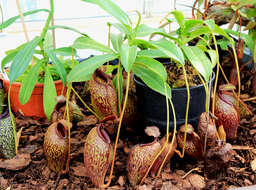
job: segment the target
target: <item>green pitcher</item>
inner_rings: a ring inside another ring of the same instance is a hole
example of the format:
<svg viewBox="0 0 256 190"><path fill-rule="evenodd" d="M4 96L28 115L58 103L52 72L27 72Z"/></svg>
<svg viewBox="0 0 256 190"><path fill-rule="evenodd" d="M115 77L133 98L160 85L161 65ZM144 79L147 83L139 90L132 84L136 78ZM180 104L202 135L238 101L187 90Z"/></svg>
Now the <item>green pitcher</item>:
<svg viewBox="0 0 256 190"><path fill-rule="evenodd" d="M6 109L4 113L0 115L0 158L4 158L8 159L13 158L16 154L16 142L15 144L16 139L15 137L16 133L14 134L16 126L13 126L12 123L11 117L8 109Z"/></svg>

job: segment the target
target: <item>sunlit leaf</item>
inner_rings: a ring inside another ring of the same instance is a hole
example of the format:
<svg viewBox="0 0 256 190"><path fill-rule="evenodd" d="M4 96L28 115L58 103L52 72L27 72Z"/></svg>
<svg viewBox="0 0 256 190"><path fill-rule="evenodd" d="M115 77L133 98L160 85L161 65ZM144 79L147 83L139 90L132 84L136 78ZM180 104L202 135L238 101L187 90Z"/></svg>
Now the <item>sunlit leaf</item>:
<svg viewBox="0 0 256 190"><path fill-rule="evenodd" d="M149 27L149 26L145 24L140 24L138 28L136 34L137 37L144 37L150 35L154 33L158 33L165 32L164 29L160 28L155 28Z"/></svg>
<svg viewBox="0 0 256 190"><path fill-rule="evenodd" d="M121 46L123 39L123 37L121 33L117 34L113 34L111 33L110 37L113 48L118 52L120 51Z"/></svg>
<svg viewBox="0 0 256 190"><path fill-rule="evenodd" d="M169 57L174 60L184 65L185 63L183 54L180 48L172 42L165 39L161 39L157 41L152 41L151 44L164 53Z"/></svg>
<svg viewBox="0 0 256 190"><path fill-rule="evenodd" d="M49 71L48 67L46 67L45 71L44 84L43 95L43 99L44 111L46 115L48 120L50 120L51 116L52 113L56 104L55 98L57 95L56 88L54 84L54 82Z"/></svg>
<svg viewBox="0 0 256 190"><path fill-rule="evenodd" d="M159 76L163 81L167 80L167 74L164 66L163 65L163 64L156 60L152 58L143 56L138 56L135 61L137 64L141 64L142 65L146 68L159 75Z"/></svg>
<svg viewBox="0 0 256 190"><path fill-rule="evenodd" d="M32 93L37 81L38 74L40 70L41 64L39 63L33 66L26 76L26 77L22 82L22 84L19 93L19 99L21 104L23 105L27 103Z"/></svg>
<svg viewBox="0 0 256 190"><path fill-rule="evenodd" d="M114 17L122 23L128 25L131 23L131 22L127 14L118 6L113 2L110 0L81 0L90 3L96 4L97 5L107 12L109 14Z"/></svg>
<svg viewBox="0 0 256 190"><path fill-rule="evenodd" d="M10 74L9 72L10 79L10 83L13 83L18 77L24 73L31 60L34 53L36 47L39 43L41 41L41 37L35 37L32 41L28 42L16 55L14 58L10 68Z"/></svg>
<svg viewBox="0 0 256 190"><path fill-rule="evenodd" d="M171 89L167 83L161 79L161 78L158 74L153 71L148 69L145 65L139 63L135 63L133 66L133 69L132 69L135 75L141 79L145 84L153 90L160 93L160 94L165 95L165 84L167 89L167 93L169 97L170 99L171 97Z"/></svg>
<svg viewBox="0 0 256 190"><path fill-rule="evenodd" d="M8 26L12 24L18 19L20 19L20 16L19 15L11 18L10 18L2 23L0 26L0 30L1 30L8 27ZM49 12L47 13L51 12L47 9L37 9L39 10L35 10L24 12L23 15L25 17L29 15L35 14L39 12Z"/></svg>
<svg viewBox="0 0 256 190"><path fill-rule="evenodd" d="M82 62L74 67L69 74L67 79L68 83L74 82L78 82L85 81L90 79L94 71L102 65L107 62L116 59L118 56L115 54L108 54L104 55L100 55L94 56Z"/></svg>
<svg viewBox="0 0 256 190"><path fill-rule="evenodd" d="M101 52L110 53L114 53L112 49L92 39L88 37L80 37L76 39L72 46L73 48L78 49L89 49L96 50Z"/></svg>
<svg viewBox="0 0 256 190"><path fill-rule="evenodd" d="M212 70L212 65L210 60L209 59L202 50L197 47L193 46L183 46L182 49L183 50L185 54L188 59L188 60L199 73L203 76L206 81L210 81L209 80Z"/></svg>
<svg viewBox="0 0 256 190"><path fill-rule="evenodd" d="M50 50L46 51L47 54L48 55L52 62L52 63L56 69L61 79L63 84L65 85L66 83L66 76L67 74L65 69L63 65L59 59L58 59L53 50Z"/></svg>
<svg viewBox="0 0 256 190"><path fill-rule="evenodd" d="M130 72L132 66L136 58L137 52L137 47L136 45L130 46L126 43L127 44L123 44L121 47L120 57L121 63L126 71L126 72Z"/></svg>

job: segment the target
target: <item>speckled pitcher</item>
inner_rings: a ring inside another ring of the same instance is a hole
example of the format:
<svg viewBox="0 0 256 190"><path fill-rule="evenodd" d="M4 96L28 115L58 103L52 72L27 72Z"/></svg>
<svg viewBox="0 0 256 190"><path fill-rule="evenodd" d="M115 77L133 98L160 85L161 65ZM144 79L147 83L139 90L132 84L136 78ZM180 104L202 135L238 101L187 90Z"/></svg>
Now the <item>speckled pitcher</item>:
<svg viewBox="0 0 256 190"><path fill-rule="evenodd" d="M15 156L16 155L15 138L14 129L17 127L12 125L11 117L8 109L6 109L4 113L0 115L0 158L4 158L9 159ZM15 126L15 123L14 124Z"/></svg>

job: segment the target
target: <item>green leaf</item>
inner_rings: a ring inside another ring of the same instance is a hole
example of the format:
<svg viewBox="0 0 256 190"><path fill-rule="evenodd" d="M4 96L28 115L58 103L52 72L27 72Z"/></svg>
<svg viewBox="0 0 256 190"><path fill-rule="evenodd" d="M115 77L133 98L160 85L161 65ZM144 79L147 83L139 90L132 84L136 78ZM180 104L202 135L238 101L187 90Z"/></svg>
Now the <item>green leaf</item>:
<svg viewBox="0 0 256 190"><path fill-rule="evenodd" d="M181 28L184 28L184 16L182 12L177 10L173 10L175 11L171 11L171 15L172 13L173 15Z"/></svg>
<svg viewBox="0 0 256 190"><path fill-rule="evenodd" d="M190 32L188 37L187 38L183 40L184 44L185 44L196 38L197 38L202 35L207 34L211 32L207 26L203 26L205 27L200 27Z"/></svg>
<svg viewBox="0 0 256 190"><path fill-rule="evenodd" d="M45 37L44 40L43 44L44 50L48 51L46 50L52 50L53 48L53 41L52 34L49 32L47 32Z"/></svg>
<svg viewBox="0 0 256 190"><path fill-rule="evenodd" d="M4 22L0 25L0 30L1 30L5 28L6 28L13 23L18 19L21 17L19 15L11 18L10 18ZM35 10L29 11L23 13L23 16L26 17L26 16L34 14L40 12L46 12L50 13L51 12L47 9L39 9Z"/></svg>
<svg viewBox="0 0 256 190"><path fill-rule="evenodd" d="M12 84L18 77L24 73L31 60L34 53L36 47L39 43L41 41L41 37L35 37L32 41L28 42L16 55L14 58L10 68L10 84Z"/></svg>
<svg viewBox="0 0 256 190"><path fill-rule="evenodd" d="M48 55L52 62L52 63L56 69L62 81L63 85L67 84L66 83L66 76L67 74L65 69L63 65L59 59L58 59L53 50L50 50L46 51L47 54Z"/></svg>
<svg viewBox="0 0 256 190"><path fill-rule="evenodd" d="M145 66L144 64L136 63L135 62L132 69L135 75L139 77L145 84L153 90L162 94L163 95L165 95L165 84L167 88L167 93L170 98L171 98L171 89L168 84L164 81L162 79L158 74L151 70L146 67Z"/></svg>
<svg viewBox="0 0 256 190"><path fill-rule="evenodd" d="M64 47L60 48L54 49L54 53L57 55L64 56L70 56L74 55L72 56L77 56L77 52L76 49L75 49L71 47Z"/></svg>
<svg viewBox="0 0 256 190"><path fill-rule="evenodd" d="M98 55L90 58L82 62L74 67L69 74L67 79L68 83L74 82L78 82L85 81L89 80L95 70L101 66L106 62L116 59L118 56L115 54L108 54L104 55Z"/></svg>
<svg viewBox="0 0 256 190"><path fill-rule="evenodd" d="M136 45L130 46L126 43L121 46L120 57L121 63L125 69L127 71L125 72L130 72L130 71L135 60L137 55L137 47Z"/></svg>
<svg viewBox="0 0 256 190"><path fill-rule="evenodd" d="M131 27L127 25L128 26L124 25L120 24L122 23L108 23L108 25L115 27L117 29L122 33L127 34L125 35L130 35L130 31L133 29Z"/></svg>
<svg viewBox="0 0 256 190"><path fill-rule="evenodd" d="M44 111L48 120L50 120L51 116L52 113L56 104L55 98L57 95L56 88L54 84L54 82L48 69L48 67L46 67L45 72L44 84L43 95L43 101Z"/></svg>
<svg viewBox="0 0 256 190"><path fill-rule="evenodd" d="M27 74L22 83L19 93L19 99L21 104L23 105L27 103L32 93L37 81L37 77L40 70L41 64L42 63L37 63L39 64L35 64Z"/></svg>
<svg viewBox="0 0 256 190"><path fill-rule="evenodd" d="M234 45L234 40L231 38L229 36L224 30L217 25L215 24L214 32L225 37L226 38L230 41L230 43Z"/></svg>
<svg viewBox="0 0 256 190"><path fill-rule="evenodd" d="M81 0L90 3L96 4L97 5L107 12L109 14L118 20L122 23L128 25L131 23L131 22L127 14L118 6L113 2L110 0Z"/></svg>
<svg viewBox="0 0 256 190"><path fill-rule="evenodd" d="M142 50L137 53L138 56L144 56L154 58L168 58L168 56L164 53L161 51L157 49L145 49L147 50Z"/></svg>
<svg viewBox="0 0 256 190"><path fill-rule="evenodd" d="M193 46L183 46L182 49L184 52L189 61L198 72L203 76L206 81L209 81L210 76L212 72L212 65L209 59L202 50L197 47Z"/></svg>
<svg viewBox="0 0 256 190"><path fill-rule="evenodd" d="M194 30L198 29L194 27L197 26L199 25L199 26L203 24L203 21L201 20L186 20L184 23L184 33L187 33L191 31L189 30Z"/></svg>
<svg viewBox="0 0 256 190"><path fill-rule="evenodd" d="M8 63L12 61L16 55L27 43L25 43L19 46L15 49L9 50L5 52L6 56L4 57L2 61L1 66L2 71L4 70L4 66Z"/></svg>
<svg viewBox="0 0 256 190"><path fill-rule="evenodd" d="M76 33L80 34L84 36L88 36L88 35L82 32L81 32L78 30L74 28L66 26L60 25L52 25L54 26L50 26L48 29L48 30L59 29L63 29L75 32Z"/></svg>
<svg viewBox="0 0 256 190"><path fill-rule="evenodd" d="M204 21L204 23L208 26L211 31L214 31L215 29L215 21L211 19L209 20Z"/></svg>
<svg viewBox="0 0 256 190"><path fill-rule="evenodd" d="M96 50L102 52L109 53L111 53L109 54L114 53L113 50L106 46L88 37L80 37L76 39L72 46L73 48L80 49L89 49Z"/></svg>
<svg viewBox="0 0 256 190"><path fill-rule="evenodd" d="M123 96L123 80L122 69L120 69L119 76L119 88L120 98L120 102L122 102ZM118 97L118 74L116 74L113 80L113 84L116 90L116 93ZM118 108L119 110L119 105Z"/></svg>
<svg viewBox="0 0 256 190"><path fill-rule="evenodd" d="M143 65L144 67L159 75L160 78L164 81L168 80L167 79L167 74L164 66L163 65L163 64L156 60L152 58L143 56L138 56L136 59L135 63Z"/></svg>
<svg viewBox="0 0 256 190"><path fill-rule="evenodd" d="M154 28L150 27L145 24L142 24L138 26L136 36L139 37L144 37L150 35L154 33L162 33L160 32L164 33L165 32L164 29L160 28Z"/></svg>
<svg viewBox="0 0 256 190"><path fill-rule="evenodd" d="M212 68L214 68L216 66L217 62L217 54L215 50L208 50L207 53L209 54L212 64Z"/></svg>
<svg viewBox="0 0 256 190"><path fill-rule="evenodd" d="M13 60L16 55L18 52L16 51L12 52L10 54L6 55L2 61L1 66L1 70L4 71L4 66Z"/></svg>
<svg viewBox="0 0 256 190"><path fill-rule="evenodd" d="M123 37L121 33L117 34L113 34L111 33L110 37L113 48L118 52L120 51L121 46L123 39Z"/></svg>
<svg viewBox="0 0 256 190"><path fill-rule="evenodd" d="M228 29L223 30L228 33L238 37L240 34L240 39L241 37L244 41L246 45L247 45L251 52L253 52L254 46L254 42L252 38L248 35L243 33L238 32Z"/></svg>
<svg viewBox="0 0 256 190"><path fill-rule="evenodd" d="M185 63L183 54L180 48L172 42L165 39L161 39L157 41L152 41L151 44L164 53L169 57L174 60L184 65Z"/></svg>

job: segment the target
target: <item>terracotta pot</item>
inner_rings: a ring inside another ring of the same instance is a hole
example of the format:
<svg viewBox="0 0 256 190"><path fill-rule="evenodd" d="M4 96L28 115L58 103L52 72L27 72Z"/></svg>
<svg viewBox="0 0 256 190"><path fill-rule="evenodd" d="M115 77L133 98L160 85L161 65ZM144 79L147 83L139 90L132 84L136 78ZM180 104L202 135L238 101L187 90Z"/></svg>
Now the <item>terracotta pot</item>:
<svg viewBox="0 0 256 190"><path fill-rule="evenodd" d="M14 82L11 87L11 96L10 96L12 111L16 113L19 112L23 113L23 115L31 117L32 116L42 118L46 118L46 116L44 112L43 103L43 88L44 84L40 83L36 84L31 96L29 100L26 104L22 105L19 100L19 91L21 87L21 83L19 82ZM61 95L63 85L61 80L59 80L54 82L57 91L57 95ZM9 81L4 79L1 80L3 80L3 84L6 92L8 92L9 88Z"/></svg>

